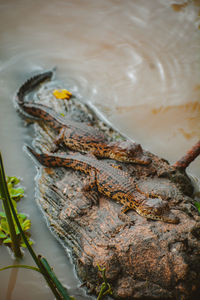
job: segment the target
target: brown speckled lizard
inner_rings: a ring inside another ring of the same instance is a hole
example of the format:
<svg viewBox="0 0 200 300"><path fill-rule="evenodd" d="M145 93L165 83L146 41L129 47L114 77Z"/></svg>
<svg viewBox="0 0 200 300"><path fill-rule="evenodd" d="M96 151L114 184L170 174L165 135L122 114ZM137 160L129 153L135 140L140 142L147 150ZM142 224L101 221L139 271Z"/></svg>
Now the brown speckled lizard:
<svg viewBox="0 0 200 300"><path fill-rule="evenodd" d="M141 145L130 141L122 141L112 142L108 141L105 135L99 130L81 122L76 122L68 118L61 117L52 109L44 105L32 102L25 101L25 96L44 81L51 79L53 72L49 71L49 72L42 73L31 78L24 83L19 90L16 97L16 101L21 112L25 114L26 117L34 117L34 118L45 122L56 131L57 135L55 142L56 146L62 143L70 149L81 152L90 152L97 157L108 158L114 159L118 161L148 165L152 160L144 154Z"/></svg>
<svg viewBox="0 0 200 300"><path fill-rule="evenodd" d="M121 202L123 205L122 211L125 212L130 209L135 210L140 215L150 219L159 220L164 222L177 224L179 220L170 210L167 201L162 200L160 196L150 196L140 191L134 182L127 173L104 162L98 160L94 157L80 154L80 153L70 155L46 154L39 154L29 147L27 147L28 149L41 164L47 167L61 167L72 168L90 175L90 180L85 189L87 190L96 187L100 193L101 193L116 201Z"/></svg>

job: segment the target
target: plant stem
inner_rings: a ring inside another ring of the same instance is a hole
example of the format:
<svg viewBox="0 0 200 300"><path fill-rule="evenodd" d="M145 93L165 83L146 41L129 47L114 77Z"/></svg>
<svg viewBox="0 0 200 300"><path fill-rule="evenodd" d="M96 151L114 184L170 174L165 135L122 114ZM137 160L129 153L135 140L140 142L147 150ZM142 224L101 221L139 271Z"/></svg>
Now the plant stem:
<svg viewBox="0 0 200 300"><path fill-rule="evenodd" d="M108 294L112 295L112 290L110 284L108 282L105 274L106 270L105 268L102 269L99 265L98 263L97 266L99 270L102 274L103 280L103 284L102 282L101 288L99 294L97 298L97 300L99 300L104 299L102 298Z"/></svg>
<svg viewBox="0 0 200 300"><path fill-rule="evenodd" d="M38 256L38 258L40 261L40 262L47 272L48 274L48 278L49 276L54 284L55 284L58 291L63 297L64 295L64 299L69 300L71 300L71 298L69 294L68 293L67 289L64 287L63 286L58 279L50 266L47 261L44 257Z"/></svg>
<svg viewBox="0 0 200 300"><path fill-rule="evenodd" d="M19 221L8 191L3 164L2 158L0 152L0 194L3 200L5 212L9 226L11 239L13 244L13 250L16 257L21 257L20 246L18 250L16 246L18 243L17 236L16 234L14 225L13 220L14 219L28 250L32 257L38 267L38 269L34 267L28 267L34 269L40 272L44 277L48 285L52 291L57 300L70 300L72 299L69 295L67 291L62 285L57 278L49 265L46 259L40 256L41 255L37 256L27 239ZM17 244L14 242L16 237ZM14 240L12 235L14 234ZM6 269L5 267L1 270ZM18 252L19 249L19 254Z"/></svg>
<svg viewBox="0 0 200 300"><path fill-rule="evenodd" d="M26 246L33 259L38 267L40 271L43 275L48 285L52 291L57 300L68 299L63 297L62 296L58 291L54 282L49 275L48 272L44 266L41 262L40 258L36 255L33 249L26 238L16 213L12 202L10 198L8 190L6 181L5 180L5 176L2 159L0 152L0 190L2 198L8 200L6 201L5 202L5 212L7 217L7 209L8 211L8 224L11 217L12 224L14 225L12 217L13 216ZM14 244L13 242L14 246L16 246L15 242ZM14 231L14 232L16 236L15 229ZM20 256L15 256L18 257Z"/></svg>
<svg viewBox="0 0 200 300"><path fill-rule="evenodd" d="M10 235L12 242L12 246L11 244L15 257L18 258L22 258L22 253L20 249L20 244L16 233L12 215L9 204L11 201L7 185L4 169L1 153L0 151L0 190L1 196L3 200L3 205L7 220L9 228Z"/></svg>

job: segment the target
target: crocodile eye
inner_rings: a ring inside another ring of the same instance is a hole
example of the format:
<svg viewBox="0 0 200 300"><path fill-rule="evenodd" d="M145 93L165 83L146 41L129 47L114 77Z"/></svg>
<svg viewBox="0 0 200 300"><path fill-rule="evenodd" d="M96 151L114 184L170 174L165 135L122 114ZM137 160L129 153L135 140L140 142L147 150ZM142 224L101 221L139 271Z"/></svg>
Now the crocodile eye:
<svg viewBox="0 0 200 300"><path fill-rule="evenodd" d="M125 150L130 153L134 153L138 151L141 152L142 150L141 145L133 142L131 141L122 141L120 142L119 142L118 146L121 150Z"/></svg>
<svg viewBox="0 0 200 300"><path fill-rule="evenodd" d="M144 204L146 208L147 209L155 213L156 214L162 214L162 212L168 210L169 206L168 208L168 204L165 200L164 202L161 198L149 198L145 200L145 204Z"/></svg>
<svg viewBox="0 0 200 300"><path fill-rule="evenodd" d="M132 143L129 147L128 149L129 153L136 153L136 152L140 153L144 152L142 150L142 148L140 144L134 144Z"/></svg>

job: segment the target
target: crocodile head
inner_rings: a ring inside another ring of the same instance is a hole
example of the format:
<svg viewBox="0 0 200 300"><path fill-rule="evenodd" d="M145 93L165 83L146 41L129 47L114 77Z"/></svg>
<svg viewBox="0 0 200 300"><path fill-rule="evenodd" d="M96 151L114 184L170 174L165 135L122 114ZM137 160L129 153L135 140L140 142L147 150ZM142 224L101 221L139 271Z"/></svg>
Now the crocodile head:
<svg viewBox="0 0 200 300"><path fill-rule="evenodd" d="M110 144L112 149L111 154L110 152L110 157L119 161L125 162L136 163L140 164L147 165L151 163L151 159L145 155L144 154L141 145L130 141L122 141L118 142L114 142Z"/></svg>
<svg viewBox="0 0 200 300"><path fill-rule="evenodd" d="M164 201L159 197L157 198L148 198L143 201L140 205L135 208L138 214L140 214L140 215L150 219L164 221L162 222L177 224L179 223L179 218L174 215L170 210L168 203L169 202Z"/></svg>

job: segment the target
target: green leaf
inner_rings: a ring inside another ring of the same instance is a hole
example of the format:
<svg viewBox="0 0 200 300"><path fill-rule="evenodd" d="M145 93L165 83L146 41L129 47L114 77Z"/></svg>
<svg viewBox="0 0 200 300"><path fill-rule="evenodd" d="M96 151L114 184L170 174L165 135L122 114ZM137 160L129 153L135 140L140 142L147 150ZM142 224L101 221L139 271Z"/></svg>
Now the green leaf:
<svg viewBox="0 0 200 300"><path fill-rule="evenodd" d="M15 213L15 211L12 204L12 201L11 201L8 189L7 182L4 169L2 157L0 151L0 187L1 193L3 200L3 204L4 210L6 214L6 218L9 225L9 235L12 240L13 245L12 249L14 253L15 257L20 258L22 257L22 254L20 250L19 244L15 230L14 225L12 214L14 210L14 215ZM1 228L3 223L1 222ZM4 219L0 220L2 221ZM11 211L12 209L12 213Z"/></svg>
<svg viewBox="0 0 200 300"><path fill-rule="evenodd" d="M41 271L37 268L33 266L23 265L10 265L2 268L0 268L0 271L6 270L12 268L21 268L30 269L38 272L41 273Z"/></svg>
<svg viewBox="0 0 200 300"><path fill-rule="evenodd" d="M6 217L5 212L0 212L0 217L5 218Z"/></svg>
<svg viewBox="0 0 200 300"><path fill-rule="evenodd" d="M17 215L18 217L19 218L22 220L24 220L28 217L24 214L20 213Z"/></svg>
<svg viewBox="0 0 200 300"><path fill-rule="evenodd" d="M9 233L9 230L7 220L3 219L1 221L1 226L2 230Z"/></svg>
<svg viewBox="0 0 200 300"><path fill-rule="evenodd" d="M22 188L16 188L18 189L11 188L9 191L11 197L14 198L20 197L21 199L23 197L24 191Z"/></svg>
<svg viewBox="0 0 200 300"><path fill-rule="evenodd" d="M12 183L10 184L15 185L19 183L21 181L16 177L14 177L6 176L7 180L7 183Z"/></svg>
<svg viewBox="0 0 200 300"><path fill-rule="evenodd" d="M19 236L20 232L16 224L15 228L17 236L18 234Z"/></svg>
<svg viewBox="0 0 200 300"><path fill-rule="evenodd" d="M26 244L23 242L22 241L21 245L23 248L27 248ZM30 245L34 244L33 243L33 241L28 239L27 237L27 239Z"/></svg>
<svg viewBox="0 0 200 300"><path fill-rule="evenodd" d="M7 237L7 235L3 233L0 233L0 238L2 239Z"/></svg>
<svg viewBox="0 0 200 300"><path fill-rule="evenodd" d="M12 243L12 242L11 238L8 238L3 241L4 244L8 243Z"/></svg>
<svg viewBox="0 0 200 300"><path fill-rule="evenodd" d="M30 229L31 225L31 221L27 219L27 220L24 221L22 225L23 225L23 230L25 231L29 229Z"/></svg>

